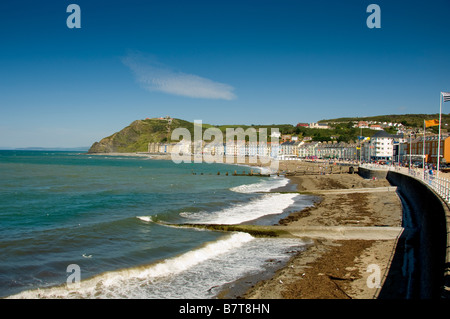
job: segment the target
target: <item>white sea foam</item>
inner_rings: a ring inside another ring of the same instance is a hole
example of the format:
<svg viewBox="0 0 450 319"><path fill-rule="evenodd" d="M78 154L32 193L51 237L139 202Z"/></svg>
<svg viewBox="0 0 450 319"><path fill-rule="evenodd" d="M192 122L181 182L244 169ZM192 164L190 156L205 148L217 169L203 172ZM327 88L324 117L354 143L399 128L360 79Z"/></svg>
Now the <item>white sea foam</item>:
<svg viewBox="0 0 450 319"><path fill-rule="evenodd" d="M189 222L201 223L230 224L237 224L259 218L268 215L281 214L284 210L295 202L295 198L299 194L285 194L272 193L268 194L264 194L262 197L257 198L245 203L236 204L224 209L212 212L201 211L193 213L191 212L181 212L179 215L189 220Z"/></svg>
<svg viewBox="0 0 450 319"><path fill-rule="evenodd" d="M196 249L190 251L179 256L167 259L158 263L149 265L109 272L102 274L81 282L75 290L65 286L25 291L16 295L11 296L8 298L79 298L129 297L130 291L123 291L126 287L130 287L130 282L136 281L141 282L143 279L147 284L151 284L155 280L165 277L179 274L211 258L213 258L233 250L254 239L252 236L246 233L234 233L216 241L208 243Z"/></svg>
<svg viewBox="0 0 450 319"><path fill-rule="evenodd" d="M150 216L137 216L135 217L142 221L146 222L150 222L152 221L152 217Z"/></svg>
<svg viewBox="0 0 450 319"><path fill-rule="evenodd" d="M298 239L279 239L275 240L264 238L254 238L244 233L235 233L181 255L155 264L105 273L90 279L82 281L76 289L69 289L64 286L23 292L9 298L214 298L223 285L249 274L265 271L267 267L280 261L286 261L291 256L289 251L303 249L312 242L304 242Z"/></svg>
<svg viewBox="0 0 450 319"><path fill-rule="evenodd" d="M287 185L289 181L287 178L279 177L272 177L270 178L264 179L261 181L257 183L251 184L246 184L230 188L231 191L243 193L269 192L270 191L277 188L282 187Z"/></svg>

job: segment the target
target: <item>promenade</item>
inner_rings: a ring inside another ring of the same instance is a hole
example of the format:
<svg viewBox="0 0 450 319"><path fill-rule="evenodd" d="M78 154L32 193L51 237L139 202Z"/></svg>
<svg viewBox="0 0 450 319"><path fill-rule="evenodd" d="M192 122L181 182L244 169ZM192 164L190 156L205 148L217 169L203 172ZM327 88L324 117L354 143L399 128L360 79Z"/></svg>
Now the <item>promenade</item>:
<svg viewBox="0 0 450 319"><path fill-rule="evenodd" d="M391 171L406 175L421 181L428 185L432 189L447 203L450 203L450 173L439 172L439 174L435 171L424 170L420 168L409 168L396 166L392 166L373 164L362 164L361 167L371 170L380 171L384 171L386 172Z"/></svg>

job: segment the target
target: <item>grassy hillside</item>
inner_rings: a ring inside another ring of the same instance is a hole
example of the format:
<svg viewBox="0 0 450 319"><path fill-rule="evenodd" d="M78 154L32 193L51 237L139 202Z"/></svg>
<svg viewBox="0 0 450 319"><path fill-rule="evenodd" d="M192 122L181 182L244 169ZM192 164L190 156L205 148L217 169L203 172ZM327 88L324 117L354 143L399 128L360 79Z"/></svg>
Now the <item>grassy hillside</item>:
<svg viewBox="0 0 450 319"><path fill-rule="evenodd" d="M325 123L343 123L357 121L370 121L385 122L400 123L408 127L419 128L423 128L423 120L439 119L439 113L435 114L414 114L392 115L384 115L365 117L349 117L333 119L322 120L318 122ZM450 124L450 114L442 114L442 123L444 127L446 124Z"/></svg>
<svg viewBox="0 0 450 319"><path fill-rule="evenodd" d="M148 143L155 142L178 142L178 140L174 141L171 140L171 133L177 128L185 128L190 132L192 140L194 137L194 123L178 119L173 119L170 128L170 132L168 132L168 123L166 120L152 119L136 120L122 130L102 139L102 140L93 144L89 150L89 153L107 153L116 152L120 153L133 152L146 152L148 149ZM225 140L226 136L226 128L242 128L245 130L254 127L258 132L258 128L263 127L268 128L267 132L270 136L270 127L277 127L282 132L294 133L295 127L289 124L265 126L263 125L256 126L242 125L225 125L215 126L208 124L202 124L202 132L209 128L214 127L220 129Z"/></svg>
<svg viewBox="0 0 450 319"><path fill-rule="evenodd" d="M225 140L227 128L241 128L245 130L253 127L258 132L258 128L267 128L267 134L270 135L272 128L278 128L281 134L289 134L301 137L312 137L312 141L331 141L333 140L347 142L355 141L361 133L360 128L353 128L353 121L371 121L401 123L407 127L422 128L424 119L437 119L439 114L407 114L403 115L384 115L360 118L356 117L343 118L324 120L318 121L332 124L330 129L315 129L295 126L290 124L268 125L220 125L216 126L209 124L203 124L202 130L213 127L220 129ZM133 122L128 126L110 136L104 138L100 141L93 144L89 150L90 153L131 152L147 152L149 142L171 142L171 132L177 128L185 128L190 132L192 139L194 136L194 123L178 119L173 119L168 132L168 121L159 119L148 119L144 120L137 120ZM444 131L448 127L444 124L450 124L450 114L442 114L442 127ZM371 136L377 132L375 130L363 129L362 136ZM385 129L388 133L395 134L395 128ZM429 129L437 133L437 126Z"/></svg>
<svg viewBox="0 0 450 319"><path fill-rule="evenodd" d="M148 149L148 143L153 142L166 142L171 137L167 130L167 121L155 119L147 119L145 120L137 120L131 123L130 125L108 137L103 138L100 142L97 142L92 145L89 151L91 153L127 152L146 152ZM171 130L180 127L185 127L191 132L193 132L193 123L178 119L173 119L171 126L170 125Z"/></svg>

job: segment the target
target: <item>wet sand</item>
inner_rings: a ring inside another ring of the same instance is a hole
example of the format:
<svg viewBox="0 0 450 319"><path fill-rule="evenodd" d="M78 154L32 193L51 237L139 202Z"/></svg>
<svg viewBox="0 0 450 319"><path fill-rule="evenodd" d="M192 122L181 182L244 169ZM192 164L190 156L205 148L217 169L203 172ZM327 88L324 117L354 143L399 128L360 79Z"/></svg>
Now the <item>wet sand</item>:
<svg viewBox="0 0 450 319"><path fill-rule="evenodd" d="M371 299L377 297L380 289L373 286L373 264L380 270L381 287L393 256L397 240L366 240L362 239L348 240L337 240L316 238L309 248L296 254L290 261L269 278L251 279L242 279L241 283L234 284L221 296L226 298L269 299ZM279 225L300 226L362 226L397 227L401 226L402 213L400 200L394 190L384 192L376 192L336 194L321 194L314 206L295 213L279 221ZM305 172L330 172L330 167L324 163L280 162L280 169L292 172L296 171L298 175L289 177L292 183L296 184L297 191L312 193L317 190L374 188L391 186L386 180L366 180L355 174L348 174L348 168L340 170L334 166L334 174L316 175L306 175ZM252 286L244 292L242 281Z"/></svg>

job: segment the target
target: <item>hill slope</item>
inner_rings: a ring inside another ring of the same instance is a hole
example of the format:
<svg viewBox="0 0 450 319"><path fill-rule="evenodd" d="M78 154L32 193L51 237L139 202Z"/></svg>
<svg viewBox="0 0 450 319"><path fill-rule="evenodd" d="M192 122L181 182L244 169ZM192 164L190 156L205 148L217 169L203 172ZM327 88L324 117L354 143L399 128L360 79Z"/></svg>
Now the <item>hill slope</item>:
<svg viewBox="0 0 450 319"><path fill-rule="evenodd" d="M412 114L390 115L384 115L365 117L349 117L333 119L324 120L318 121L321 123L338 123L358 121L370 121L385 122L400 123L407 127L411 127L422 128L424 120L438 119L440 114ZM450 114L441 114L442 118L442 123L444 127L446 124L450 124Z"/></svg>
<svg viewBox="0 0 450 319"><path fill-rule="evenodd" d="M170 136L167 130L168 123L166 120L152 119L147 119L145 120L137 120L131 123L130 125L108 137L103 138L102 140L93 144L88 152L91 153L107 153L116 152L120 153L131 152L146 152L148 149L148 143L153 142L166 142ZM180 127L186 127L193 135L193 123L178 119L172 119L172 122L170 126L171 130Z"/></svg>
<svg viewBox="0 0 450 319"><path fill-rule="evenodd" d="M102 140L93 144L88 152L91 153L122 153L147 152L148 148L148 143L155 142L171 142L171 133L168 132L168 121L164 119L148 119L144 120L137 120L131 123L130 125L108 137L103 138ZM280 132L294 133L295 127L289 124L275 125L261 125L257 126L241 125L225 125L215 126L207 124L202 124L203 133L207 128L214 127L220 129L225 139L227 128L235 128L239 127L245 130L251 127L255 128L264 127L268 129L268 134L270 134L270 128L273 127L279 128ZM194 138L194 123L174 118L170 125L170 132L177 128L186 128L190 133L192 138Z"/></svg>
<svg viewBox="0 0 450 319"><path fill-rule="evenodd" d="M266 128L270 136L270 128L278 128L281 134L291 134L305 137L306 136L311 136L313 141L327 141L334 140L347 142L356 140L358 135L371 136L377 131L369 129L365 129L361 130L353 127L353 121L361 121L359 120L384 122L401 123L407 127L418 128L423 128L423 119L438 119L439 114L407 114L403 115L384 115L360 118L353 117L324 120L318 121L321 122L333 123L331 129L321 129L298 127L290 124L270 125L225 125L215 126L207 124L203 124L202 130L212 127L220 129L225 137L227 128L235 128L239 127L245 130L249 128ZM178 119L171 119L170 130L168 132L168 121L165 119L148 119L144 120L137 120L133 122L128 126L112 135L94 143L89 150L89 153L106 153L147 152L149 142L171 142L170 137L172 131L177 128L184 128L188 129L192 137L194 137L194 123ZM450 114L442 114L442 128L444 132L450 124ZM390 133L395 134L395 129L385 129ZM433 127L428 129L437 133L437 127Z"/></svg>

